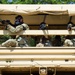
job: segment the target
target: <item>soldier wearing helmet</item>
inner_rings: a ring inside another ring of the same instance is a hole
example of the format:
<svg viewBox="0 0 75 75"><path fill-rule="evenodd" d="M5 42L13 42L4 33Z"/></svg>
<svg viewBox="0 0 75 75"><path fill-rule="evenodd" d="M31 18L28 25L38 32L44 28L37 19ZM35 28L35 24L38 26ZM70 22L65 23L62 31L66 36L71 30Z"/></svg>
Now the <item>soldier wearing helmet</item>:
<svg viewBox="0 0 75 75"><path fill-rule="evenodd" d="M13 33L15 33L19 32L23 30L29 30L29 26L23 22L23 17L20 15L19 15L15 17L15 23L13 25L9 22L7 26L7 30L8 30Z"/></svg>
<svg viewBox="0 0 75 75"><path fill-rule="evenodd" d="M7 26L6 24L6 29L13 33L17 33L23 30L29 30L29 26L23 22L23 17L20 15L19 15L15 17L15 23L13 25L10 21L6 20L8 21L2 21L3 24L5 24L6 22ZM9 39L1 44L2 47L14 47L18 46L18 41L16 39L16 37L14 38Z"/></svg>

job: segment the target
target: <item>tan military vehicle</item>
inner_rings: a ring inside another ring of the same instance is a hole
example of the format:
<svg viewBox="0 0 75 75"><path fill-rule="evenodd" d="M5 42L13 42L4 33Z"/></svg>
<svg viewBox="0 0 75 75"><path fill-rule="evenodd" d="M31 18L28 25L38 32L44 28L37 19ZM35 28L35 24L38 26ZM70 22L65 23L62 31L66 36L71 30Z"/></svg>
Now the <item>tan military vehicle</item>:
<svg viewBox="0 0 75 75"><path fill-rule="evenodd" d="M0 47L0 75L26 75L59 75L75 75L75 46L70 47L61 45L62 46L55 46L53 45L49 47L16 47L14 48ZM14 20L16 15L21 15L23 18L25 23L29 25L30 29L31 30L25 30L19 33L15 33L15 34L12 33L7 30L5 30L5 25L4 25L0 23L0 35L21 35L28 36L26 35L33 36L41 36L50 37L58 35L61 36L67 36L67 35L71 36L75 38L75 32L74 30L68 31L67 27L69 22L72 22L74 26L75 24L75 7L74 3L72 6L71 4L67 5L66 4L64 5L31 5L6 5L2 4L1 6L0 4L0 19L3 20L10 20L14 25ZM47 26L47 28L45 30L39 29L40 25L41 22L45 22ZM55 42L54 43L55 45Z"/></svg>

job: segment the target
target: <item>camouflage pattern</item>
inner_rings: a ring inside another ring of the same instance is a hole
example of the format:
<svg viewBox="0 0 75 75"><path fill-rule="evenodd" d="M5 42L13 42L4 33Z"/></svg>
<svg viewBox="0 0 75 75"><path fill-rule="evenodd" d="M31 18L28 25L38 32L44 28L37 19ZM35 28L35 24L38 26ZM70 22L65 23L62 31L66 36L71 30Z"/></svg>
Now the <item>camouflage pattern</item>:
<svg viewBox="0 0 75 75"><path fill-rule="evenodd" d="M50 40L46 40L46 42L44 44L45 47L49 47L53 45L51 44Z"/></svg>
<svg viewBox="0 0 75 75"><path fill-rule="evenodd" d="M73 46L73 42L69 39L66 39L64 42L64 46Z"/></svg>
<svg viewBox="0 0 75 75"><path fill-rule="evenodd" d="M22 47L26 46L24 47L28 47L29 46L27 42L27 39L24 37L20 36L19 38L18 36L17 43L18 41L18 46Z"/></svg>
<svg viewBox="0 0 75 75"><path fill-rule="evenodd" d="M7 30L8 30L13 33L16 33L21 31L25 29L25 30L29 30L29 26L26 24L22 24L15 27L14 27L9 24L8 26L7 24Z"/></svg>
<svg viewBox="0 0 75 75"><path fill-rule="evenodd" d="M18 46L18 41L17 43L16 39L10 39L1 44L2 47L14 47Z"/></svg>
<svg viewBox="0 0 75 75"><path fill-rule="evenodd" d="M27 30L29 30L29 26L27 24L23 23L22 26Z"/></svg>
<svg viewBox="0 0 75 75"><path fill-rule="evenodd" d="M75 25L74 27L73 23L69 23L67 27L67 28L70 32L70 30L75 30Z"/></svg>
<svg viewBox="0 0 75 75"><path fill-rule="evenodd" d="M36 47L44 47L44 44L40 43L36 44Z"/></svg>

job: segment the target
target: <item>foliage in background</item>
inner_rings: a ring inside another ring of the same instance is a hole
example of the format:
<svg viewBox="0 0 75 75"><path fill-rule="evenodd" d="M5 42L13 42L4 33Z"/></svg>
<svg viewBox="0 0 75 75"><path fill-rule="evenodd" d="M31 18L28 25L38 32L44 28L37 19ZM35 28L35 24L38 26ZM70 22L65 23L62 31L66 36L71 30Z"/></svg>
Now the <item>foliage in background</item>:
<svg viewBox="0 0 75 75"><path fill-rule="evenodd" d="M0 44L11 38L11 36L9 35L0 35Z"/></svg>
<svg viewBox="0 0 75 75"><path fill-rule="evenodd" d="M0 0L0 4L75 4L75 0Z"/></svg>

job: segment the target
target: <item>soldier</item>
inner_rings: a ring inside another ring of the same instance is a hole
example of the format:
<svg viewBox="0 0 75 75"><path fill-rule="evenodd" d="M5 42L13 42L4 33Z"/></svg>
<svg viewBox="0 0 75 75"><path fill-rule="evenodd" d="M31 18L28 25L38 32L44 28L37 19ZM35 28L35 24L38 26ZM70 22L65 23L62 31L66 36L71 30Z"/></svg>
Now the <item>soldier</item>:
<svg viewBox="0 0 75 75"><path fill-rule="evenodd" d="M73 42L71 40L70 36L66 36L64 43L63 47L64 46L73 46Z"/></svg>
<svg viewBox="0 0 75 75"><path fill-rule="evenodd" d="M23 46L28 47L29 47L28 42L27 44L27 39L25 37L17 35L18 36L16 36L13 38L9 39L1 44L2 47L19 47L17 46L21 47L25 47Z"/></svg>
<svg viewBox="0 0 75 75"><path fill-rule="evenodd" d="M0 45L3 47L17 47L18 46L18 42L14 39L10 39Z"/></svg>
<svg viewBox="0 0 75 75"><path fill-rule="evenodd" d="M68 31L75 30L75 27L73 23L71 22L67 24L69 25L67 27Z"/></svg>
<svg viewBox="0 0 75 75"><path fill-rule="evenodd" d="M20 15L19 15L15 17L15 22L13 26L9 21L9 24L7 26L7 30L8 30L13 33L15 33L19 32L23 30L29 30L29 26L23 22L23 17Z"/></svg>
<svg viewBox="0 0 75 75"><path fill-rule="evenodd" d="M48 38L45 43L44 42L45 47L49 47L52 46L50 40Z"/></svg>
<svg viewBox="0 0 75 75"><path fill-rule="evenodd" d="M44 22L43 21L40 25L39 29L42 30L47 30L48 24L47 24Z"/></svg>
<svg viewBox="0 0 75 75"><path fill-rule="evenodd" d="M24 47L29 47L28 43L28 39L27 41L26 37L22 36L18 36L17 38L16 36L17 43L18 41L18 46L22 47L26 46Z"/></svg>
<svg viewBox="0 0 75 75"><path fill-rule="evenodd" d="M21 32L19 31L25 30L29 30L29 26L23 22L23 17L21 15L17 15L19 16L15 17L15 23L13 25L10 21L6 20L8 21L3 21L0 23L6 24L6 29L11 32L14 33ZM18 43L23 40L20 40L19 42L15 39L17 38L13 39L10 39L0 45L3 47L14 47L18 46Z"/></svg>
<svg viewBox="0 0 75 75"><path fill-rule="evenodd" d="M72 16L70 16L70 17L67 28L69 30L67 31L75 30L75 26L74 25L72 21L71 23L72 19Z"/></svg>
<svg viewBox="0 0 75 75"><path fill-rule="evenodd" d="M14 47L18 46L18 43L14 37L12 36L11 38L1 44L2 47Z"/></svg>
<svg viewBox="0 0 75 75"><path fill-rule="evenodd" d="M36 44L36 47L44 47L44 43L43 45L42 40L41 38L38 44Z"/></svg>

